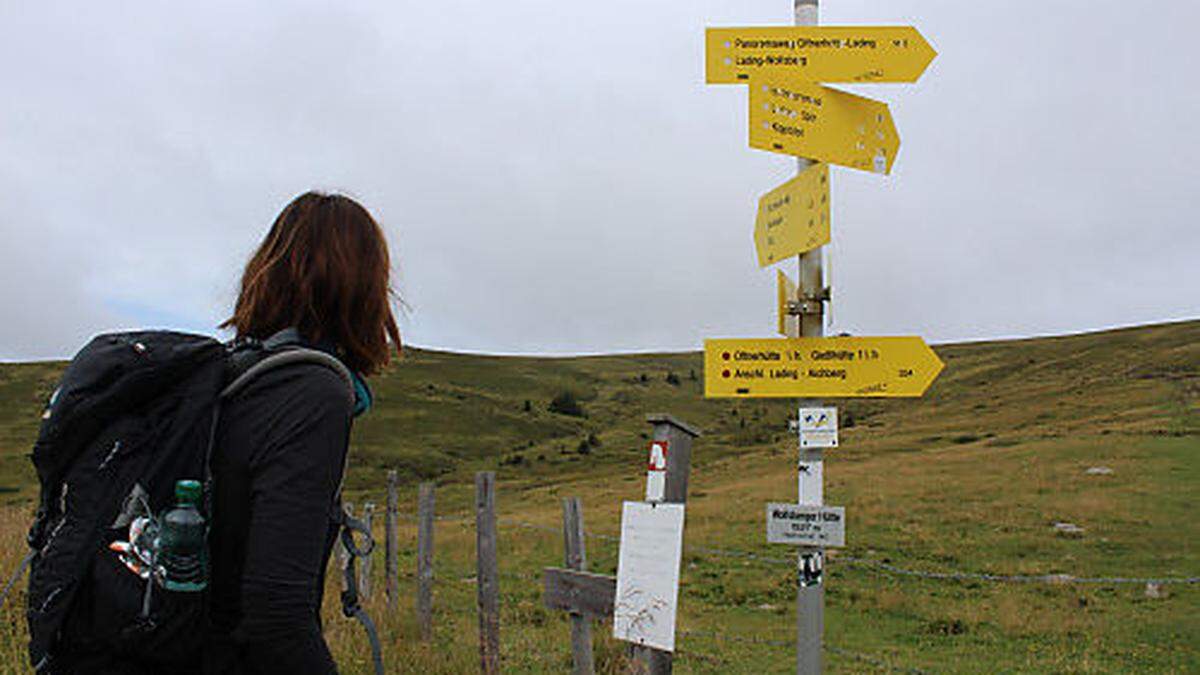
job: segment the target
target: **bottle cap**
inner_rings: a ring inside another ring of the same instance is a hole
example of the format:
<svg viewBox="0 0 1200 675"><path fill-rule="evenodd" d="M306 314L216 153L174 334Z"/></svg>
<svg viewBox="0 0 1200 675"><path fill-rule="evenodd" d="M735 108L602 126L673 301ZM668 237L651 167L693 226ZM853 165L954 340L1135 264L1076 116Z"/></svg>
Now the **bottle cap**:
<svg viewBox="0 0 1200 675"><path fill-rule="evenodd" d="M176 481L175 490L175 496L178 503L198 504L201 493L201 485L198 480L184 479Z"/></svg>

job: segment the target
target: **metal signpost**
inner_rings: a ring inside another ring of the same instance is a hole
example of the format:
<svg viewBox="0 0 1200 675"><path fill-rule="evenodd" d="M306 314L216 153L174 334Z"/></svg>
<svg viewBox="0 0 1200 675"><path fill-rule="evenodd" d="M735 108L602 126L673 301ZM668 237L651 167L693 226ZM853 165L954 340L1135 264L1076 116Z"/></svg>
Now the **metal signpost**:
<svg viewBox="0 0 1200 675"><path fill-rule="evenodd" d="M809 2L796 1L796 26L710 28L706 30L706 79L708 83L736 83L760 76L780 75L796 80L814 82L915 82L937 54L915 28L904 26L882 27L875 26L816 27L816 0Z"/></svg>
<svg viewBox="0 0 1200 675"><path fill-rule="evenodd" d="M710 397L920 397L941 371L944 364L920 337L908 336L883 337L821 337L745 339L711 339L705 341L705 394ZM810 300L813 307L821 304Z"/></svg>
<svg viewBox="0 0 1200 675"><path fill-rule="evenodd" d="M830 241L829 163L886 175L891 171L900 145L887 104L821 85L825 82L914 82L937 54L913 27L818 27L818 0L794 0L794 26L710 28L706 29L706 82L748 85L749 145L754 148L797 156L797 177L761 196L753 237L759 266L764 267L798 255L799 277L795 284L780 270L777 283L778 331L785 339L705 340L705 397L801 397L798 421L797 504L767 504L767 541L799 545L797 608L797 673L821 673L824 602L824 547L845 545L845 510L823 505L823 448L838 446L836 412L810 397L913 397L922 395L944 365L919 337L823 337L825 304L831 298L823 274L823 246Z"/></svg>
<svg viewBox="0 0 1200 675"><path fill-rule="evenodd" d="M829 171L826 164L814 164L793 178L760 197L754 233L754 239L759 265L764 267L828 244L830 240Z"/></svg>

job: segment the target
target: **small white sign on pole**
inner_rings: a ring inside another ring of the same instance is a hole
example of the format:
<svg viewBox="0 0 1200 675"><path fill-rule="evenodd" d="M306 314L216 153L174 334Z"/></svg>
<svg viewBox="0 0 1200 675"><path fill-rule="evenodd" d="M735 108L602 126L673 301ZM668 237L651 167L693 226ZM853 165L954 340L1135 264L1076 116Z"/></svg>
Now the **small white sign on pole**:
<svg viewBox="0 0 1200 675"><path fill-rule="evenodd" d="M656 440L651 442L649 456L646 492L646 502L662 502L665 497L665 480L669 447L668 440Z"/></svg>
<svg viewBox="0 0 1200 675"><path fill-rule="evenodd" d="M799 432L801 448L829 448L838 446L838 436L837 407L823 407L819 408L799 408Z"/></svg>
<svg viewBox="0 0 1200 675"><path fill-rule="evenodd" d="M782 543L812 546L841 547L845 546L845 511L843 507L820 506L780 503L768 503L767 508L767 538L769 543Z"/></svg>
<svg viewBox="0 0 1200 675"><path fill-rule="evenodd" d="M625 502L623 506L616 590L613 614L613 634L615 638L669 652L674 650L678 586L685 511L684 504Z"/></svg>
<svg viewBox="0 0 1200 675"><path fill-rule="evenodd" d="M819 505L823 503L823 461L798 461L798 503L809 505Z"/></svg>

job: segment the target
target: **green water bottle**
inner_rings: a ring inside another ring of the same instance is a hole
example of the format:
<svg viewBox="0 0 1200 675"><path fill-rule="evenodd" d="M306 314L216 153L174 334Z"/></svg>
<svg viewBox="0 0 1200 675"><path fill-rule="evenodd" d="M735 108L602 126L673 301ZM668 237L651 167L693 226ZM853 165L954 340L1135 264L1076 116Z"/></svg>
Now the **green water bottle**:
<svg viewBox="0 0 1200 675"><path fill-rule="evenodd" d="M158 562L163 574L163 585L167 590L190 592L203 590L207 584L206 523L198 509L201 493L201 484L195 480L178 480L175 486L176 506L163 516L160 524L158 548Z"/></svg>

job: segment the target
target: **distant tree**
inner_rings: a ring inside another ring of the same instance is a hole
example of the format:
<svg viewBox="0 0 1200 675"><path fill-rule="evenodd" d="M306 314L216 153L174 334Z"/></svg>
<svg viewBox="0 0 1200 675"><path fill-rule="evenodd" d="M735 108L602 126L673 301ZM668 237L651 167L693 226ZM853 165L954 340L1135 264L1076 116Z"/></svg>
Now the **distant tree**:
<svg viewBox="0 0 1200 675"><path fill-rule="evenodd" d="M689 379L692 381L696 381L697 379L696 371L692 368L689 372Z"/></svg>
<svg viewBox="0 0 1200 675"><path fill-rule="evenodd" d="M588 435L586 440L587 444L592 447L599 447L602 445L601 441L597 435L593 432Z"/></svg>
<svg viewBox="0 0 1200 675"><path fill-rule="evenodd" d="M644 384L648 382L648 378L646 374L642 373L639 377L639 381Z"/></svg>
<svg viewBox="0 0 1200 675"><path fill-rule="evenodd" d="M560 414L577 417L586 417L585 412L573 393L569 391L562 391L551 401L548 407L549 411Z"/></svg>
<svg viewBox="0 0 1200 675"><path fill-rule="evenodd" d="M578 454L585 455L591 454L592 446L588 443L587 439L583 439L585 440L581 440L576 450Z"/></svg>
<svg viewBox="0 0 1200 675"><path fill-rule="evenodd" d="M524 402L523 409L526 413L532 412L532 404L530 400L526 399Z"/></svg>
<svg viewBox="0 0 1200 675"><path fill-rule="evenodd" d="M668 372L665 379L667 383L675 386L679 386L681 382L679 378L676 374L672 372Z"/></svg>

